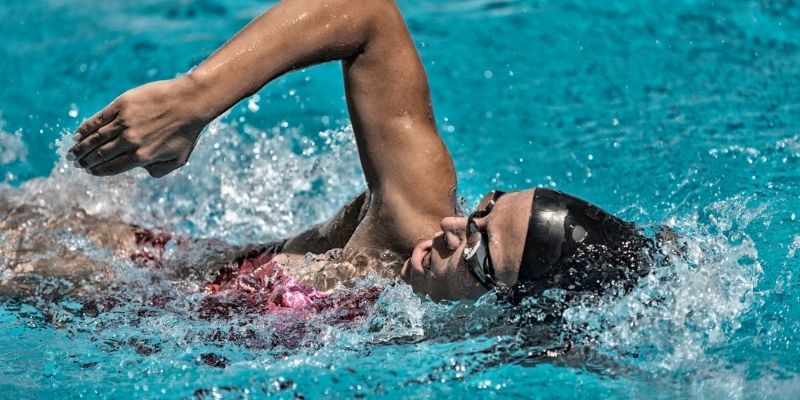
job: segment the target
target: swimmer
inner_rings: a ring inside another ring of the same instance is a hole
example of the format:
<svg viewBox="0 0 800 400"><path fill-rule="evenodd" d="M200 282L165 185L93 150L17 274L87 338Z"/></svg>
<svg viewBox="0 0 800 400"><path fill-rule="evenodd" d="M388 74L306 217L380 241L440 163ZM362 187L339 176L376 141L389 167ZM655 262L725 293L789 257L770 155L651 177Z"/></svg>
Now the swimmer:
<svg viewBox="0 0 800 400"><path fill-rule="evenodd" d="M283 0L250 23L201 64L176 79L154 82L129 90L80 125L75 134L76 144L68 152L67 159L94 176L112 176L141 166L153 177L159 178L186 164L203 127L230 107L287 72L330 61L341 61L347 104L368 189L344 207L330 222L314 227L284 242L279 251L290 258L310 252L320 254L335 248L389 250L404 259L398 274L418 292L437 300L476 299L488 291L497 290L515 302L551 288L598 291L610 285L631 285L644 271L653 242L633 226L584 201L557 191L541 188L512 192L490 191L470 215L461 215L455 201L456 175L450 155L436 128L426 73L398 7L392 0Z"/></svg>

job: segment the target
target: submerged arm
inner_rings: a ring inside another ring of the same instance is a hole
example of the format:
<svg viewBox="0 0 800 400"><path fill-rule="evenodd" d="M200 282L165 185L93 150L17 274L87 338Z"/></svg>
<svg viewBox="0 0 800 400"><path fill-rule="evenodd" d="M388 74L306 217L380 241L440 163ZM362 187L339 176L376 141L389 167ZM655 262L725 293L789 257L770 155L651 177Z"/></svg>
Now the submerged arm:
<svg viewBox="0 0 800 400"><path fill-rule="evenodd" d="M415 243L429 237L438 229L439 221L454 212L455 175L451 159L435 127L426 75L397 6L390 0L284 0L252 22L189 74L172 80L151 83L128 91L78 128L76 145L68 155L94 175L114 175L141 165L158 178L185 164L201 130L211 120L243 98L254 93L266 83L291 70L331 60L343 60L347 100L362 164L370 193L369 211L351 239L350 245L358 247L382 247L408 253Z"/></svg>

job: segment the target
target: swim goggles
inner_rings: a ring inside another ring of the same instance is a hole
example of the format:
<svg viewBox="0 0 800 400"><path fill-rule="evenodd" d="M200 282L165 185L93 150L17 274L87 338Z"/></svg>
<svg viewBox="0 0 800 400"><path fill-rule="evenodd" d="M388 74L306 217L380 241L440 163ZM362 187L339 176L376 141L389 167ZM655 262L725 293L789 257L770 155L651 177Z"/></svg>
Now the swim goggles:
<svg viewBox="0 0 800 400"><path fill-rule="evenodd" d="M467 223L468 234L467 245L463 253L463 258L468 269L473 276L488 290L494 289L497 285L493 277L494 270L490 255L488 241L488 236L487 232L479 227L474 219L487 217L495 204L501 196L505 194L503 191L493 190L486 195L479 204L477 210L469 215Z"/></svg>

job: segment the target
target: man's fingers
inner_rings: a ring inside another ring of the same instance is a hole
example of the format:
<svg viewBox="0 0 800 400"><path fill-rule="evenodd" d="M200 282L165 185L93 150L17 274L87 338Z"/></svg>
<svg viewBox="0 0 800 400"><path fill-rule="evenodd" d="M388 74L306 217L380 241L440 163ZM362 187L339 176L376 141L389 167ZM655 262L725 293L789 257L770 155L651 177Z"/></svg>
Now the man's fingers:
<svg viewBox="0 0 800 400"><path fill-rule="evenodd" d="M174 159L169 161L152 163L144 167L152 177L157 178L163 177L168 174L172 171L178 168L182 165L177 159Z"/></svg>
<svg viewBox="0 0 800 400"><path fill-rule="evenodd" d="M90 168L99 165L133 149L131 145L126 142L118 140L112 140L98 147L90 152L77 163L85 168Z"/></svg>
<svg viewBox="0 0 800 400"><path fill-rule="evenodd" d="M83 167L87 166L82 159L92 151L101 146L116 138L121 130L120 127L114 124L110 124L103 127L94 134L83 140L78 143L69 150L68 159L78 160L79 164Z"/></svg>
<svg viewBox="0 0 800 400"><path fill-rule="evenodd" d="M97 176L108 176L122 173L132 169L140 165L139 159L132 152L123 154L109 161L107 161L99 165L86 169L91 174Z"/></svg>
<svg viewBox="0 0 800 400"><path fill-rule="evenodd" d="M118 101L114 101L109 105L95 114L80 125L76 132L75 139L76 142L90 135L113 120L114 120L119 111Z"/></svg>

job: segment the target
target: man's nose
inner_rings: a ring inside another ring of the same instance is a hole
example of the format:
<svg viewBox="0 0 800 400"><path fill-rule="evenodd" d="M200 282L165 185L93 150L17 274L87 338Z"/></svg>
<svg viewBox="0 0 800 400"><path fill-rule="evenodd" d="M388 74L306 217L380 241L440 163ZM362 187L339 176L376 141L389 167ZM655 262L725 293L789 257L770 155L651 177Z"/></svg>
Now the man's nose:
<svg viewBox="0 0 800 400"><path fill-rule="evenodd" d="M441 225L442 230L444 233L445 239L450 250L456 250L462 244L466 237L467 218L461 217L447 217L442 220Z"/></svg>

